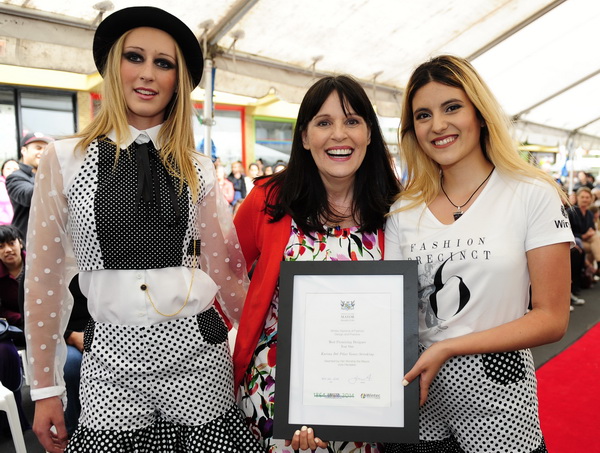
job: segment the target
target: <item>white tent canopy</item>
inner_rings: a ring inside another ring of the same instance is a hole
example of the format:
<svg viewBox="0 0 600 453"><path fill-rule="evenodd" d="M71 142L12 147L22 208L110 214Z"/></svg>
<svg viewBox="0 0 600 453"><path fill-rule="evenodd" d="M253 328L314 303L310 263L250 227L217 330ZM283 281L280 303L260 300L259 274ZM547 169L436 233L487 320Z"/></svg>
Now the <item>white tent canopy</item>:
<svg viewBox="0 0 600 453"><path fill-rule="evenodd" d="M600 58L596 58L595 45L600 27L600 3L596 0L457 0L450 2L435 0L195 0L148 0L144 2L129 0L65 2L61 0L2 0L0 4L0 40L6 40L5 51L0 53L0 64L45 68L92 74L95 70L90 52L93 32L100 18L125 7L143 4L160 7L178 16L194 30L207 49L206 56L213 59L215 68L215 90L258 98L272 93L289 102L298 102L315 79L326 74L348 73L362 81L381 116L398 117L403 88L412 70L425 59L441 53L449 53L469 58L497 96L507 113L516 120L519 140L546 145L571 145L591 148L600 146Z"/></svg>

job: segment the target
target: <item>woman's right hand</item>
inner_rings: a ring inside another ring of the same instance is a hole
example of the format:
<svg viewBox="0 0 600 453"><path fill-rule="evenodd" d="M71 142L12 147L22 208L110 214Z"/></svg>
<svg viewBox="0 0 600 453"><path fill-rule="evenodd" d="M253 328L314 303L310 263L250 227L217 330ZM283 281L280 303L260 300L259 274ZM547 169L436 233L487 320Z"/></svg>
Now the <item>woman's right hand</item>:
<svg viewBox="0 0 600 453"><path fill-rule="evenodd" d="M418 377L420 378L420 396L419 400L420 406L424 405L428 396L430 386L436 376L443 365L452 355L449 349L445 345L449 343L449 340L442 340L432 345L422 353L413 367L404 377L403 385L407 385Z"/></svg>
<svg viewBox="0 0 600 453"><path fill-rule="evenodd" d="M316 450L317 447L322 448L327 448L328 443L323 441L318 438L314 436L314 431L310 428L303 426L301 429L296 431L293 436L292 440L285 440L285 446L291 446L293 450L305 450L309 449L312 451Z"/></svg>
<svg viewBox="0 0 600 453"><path fill-rule="evenodd" d="M35 412L33 430L41 444L48 453L62 453L66 448L68 437L67 431L65 425L63 407L60 398L57 396L38 400L35 404Z"/></svg>

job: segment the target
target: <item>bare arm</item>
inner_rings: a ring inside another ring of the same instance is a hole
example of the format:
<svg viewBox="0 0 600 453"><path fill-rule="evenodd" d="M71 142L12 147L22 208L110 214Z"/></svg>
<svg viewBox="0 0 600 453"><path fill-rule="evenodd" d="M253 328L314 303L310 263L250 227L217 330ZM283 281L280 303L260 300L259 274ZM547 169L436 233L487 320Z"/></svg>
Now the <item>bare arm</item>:
<svg viewBox="0 0 600 453"><path fill-rule="evenodd" d="M527 258L532 290L532 310L523 317L487 330L445 340L436 343L423 353L415 365L405 376L407 383L420 376L421 391L420 396L420 405L425 403L431 383L444 363L453 356L483 353L504 352L533 347L557 341L563 336L568 325L569 315L570 274L569 261L569 243L560 243L537 248L527 252Z"/></svg>

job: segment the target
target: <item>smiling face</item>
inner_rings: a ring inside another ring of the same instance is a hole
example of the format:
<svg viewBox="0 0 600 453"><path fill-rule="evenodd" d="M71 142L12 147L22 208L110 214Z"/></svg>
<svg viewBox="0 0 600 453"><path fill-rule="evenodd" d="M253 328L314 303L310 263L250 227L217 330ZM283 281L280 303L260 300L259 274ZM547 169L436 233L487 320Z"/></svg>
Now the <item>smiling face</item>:
<svg viewBox="0 0 600 453"><path fill-rule="evenodd" d="M154 28L143 27L132 30L124 42L120 71L124 94L128 110L128 123L140 130L161 124L164 120L165 111L175 92L177 76L176 44L173 38L166 32Z"/></svg>
<svg viewBox="0 0 600 453"><path fill-rule="evenodd" d="M429 82L418 90L413 97L412 106L415 134L420 146L427 155L440 165L442 169L471 162L484 158L480 143L481 128L483 124L482 120L478 118L476 110L472 103L462 89L435 82Z"/></svg>
<svg viewBox="0 0 600 453"><path fill-rule="evenodd" d="M43 141L34 141L29 143L25 146L21 148L22 162L27 165L31 166L34 170L38 168L39 162L42 155L48 144L47 142Z"/></svg>
<svg viewBox="0 0 600 453"><path fill-rule="evenodd" d="M304 148L310 151L319 171L321 177L326 185L349 180L353 180L356 173L365 158L367 147L370 142L370 131L364 118L356 114L350 105L345 104L345 113L338 95L336 91L330 94L317 113L308 124L307 128L302 134L302 140Z"/></svg>

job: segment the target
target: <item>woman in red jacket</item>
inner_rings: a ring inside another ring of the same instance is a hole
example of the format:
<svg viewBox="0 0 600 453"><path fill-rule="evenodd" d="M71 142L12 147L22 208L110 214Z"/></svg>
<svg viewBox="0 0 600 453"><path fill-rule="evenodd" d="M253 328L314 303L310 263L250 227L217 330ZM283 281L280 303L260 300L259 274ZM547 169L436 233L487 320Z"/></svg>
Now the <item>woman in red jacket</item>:
<svg viewBox="0 0 600 453"><path fill-rule="evenodd" d="M269 453L291 451L298 448L322 451L326 444L315 437L311 429L304 428L295 435L290 448L285 448L290 442L272 438L277 337L279 267L282 260L334 261L341 260L381 260L383 253L382 233L384 217L400 188L387 147L384 142L376 114L363 88L352 78L344 75L320 79L308 91L301 104L293 139L290 160L286 169L269 177L261 178L242 204L234 220L248 268L255 266L247 299L240 323L234 352L235 384L241 386L241 404L251 428ZM377 444L369 445L350 442L343 448L336 442L329 442L334 451L380 451Z"/></svg>

